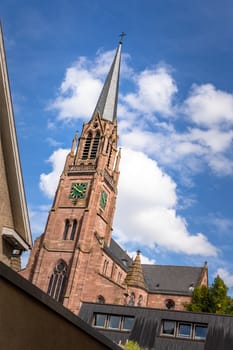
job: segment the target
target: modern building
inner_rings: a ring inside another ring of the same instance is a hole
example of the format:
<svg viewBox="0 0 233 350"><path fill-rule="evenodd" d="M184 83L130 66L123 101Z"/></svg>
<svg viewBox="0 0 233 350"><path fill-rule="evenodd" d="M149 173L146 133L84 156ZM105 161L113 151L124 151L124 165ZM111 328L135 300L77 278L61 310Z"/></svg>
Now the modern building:
<svg viewBox="0 0 233 350"><path fill-rule="evenodd" d="M19 155L12 103L7 68L2 30L0 24L0 260L9 266L16 270L20 270L20 256L22 252L31 248L32 244L31 234L27 209Z"/></svg>
<svg viewBox="0 0 233 350"><path fill-rule="evenodd" d="M190 302L193 289L196 285L208 284L208 270L206 264L202 267L174 266L142 265L139 251L134 262L112 237L113 221L117 197L117 188L119 176L120 152L117 147L118 138L117 127L117 108L122 42L120 42L97 104L90 121L84 124L79 140L76 134L72 142L71 150L67 156L44 232L35 242L27 267L20 273L26 278L56 300L61 302L76 315L84 301L125 305L136 305L142 307L155 307L180 310L184 310L184 304Z"/></svg>
<svg viewBox="0 0 233 350"><path fill-rule="evenodd" d="M103 335L50 297L10 268L0 261L0 330L1 334L0 341L0 349L16 350L52 350L50 349L62 350L66 349L73 350L81 350L85 349L98 350L120 350L119 346Z"/></svg>
<svg viewBox="0 0 233 350"><path fill-rule="evenodd" d="M134 341L140 345L140 349L144 350L233 350L233 316L216 314L198 313L183 311L168 310L140 307L101 304L93 303L83 303L79 315L79 317L116 343L123 344L130 340Z"/></svg>

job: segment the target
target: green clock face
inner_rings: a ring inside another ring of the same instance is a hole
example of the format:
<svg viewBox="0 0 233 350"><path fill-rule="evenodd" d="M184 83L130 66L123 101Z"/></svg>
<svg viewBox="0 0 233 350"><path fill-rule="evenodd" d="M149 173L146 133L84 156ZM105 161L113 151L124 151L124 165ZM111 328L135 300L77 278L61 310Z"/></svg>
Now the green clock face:
<svg viewBox="0 0 233 350"><path fill-rule="evenodd" d="M71 188L71 190L69 196L70 199L84 199L86 195L86 192L88 184L87 182L83 183L72 183Z"/></svg>
<svg viewBox="0 0 233 350"><path fill-rule="evenodd" d="M108 197L107 193L103 190L102 189L100 200L100 205L102 209L105 209L107 201L107 197Z"/></svg>

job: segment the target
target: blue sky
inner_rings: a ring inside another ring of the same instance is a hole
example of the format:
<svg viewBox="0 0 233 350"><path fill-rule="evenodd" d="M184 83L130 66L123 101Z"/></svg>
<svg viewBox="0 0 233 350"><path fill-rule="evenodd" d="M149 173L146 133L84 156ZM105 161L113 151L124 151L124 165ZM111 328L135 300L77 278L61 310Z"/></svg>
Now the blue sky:
<svg viewBox="0 0 233 350"><path fill-rule="evenodd" d="M210 280L219 272L229 287L233 286L232 238L233 156L233 111L232 78L233 36L232 32L233 4L230 0L214 0L102 1L2 1L0 6L0 13L3 29L21 159L33 238L42 233L64 159L76 130L81 131L82 123L90 118L117 46L119 33L125 31L127 35L124 40L118 113L120 144L122 148L121 174L116 214L114 224L114 237L132 254L140 247L144 261L151 261L159 264L202 265L208 260Z"/></svg>

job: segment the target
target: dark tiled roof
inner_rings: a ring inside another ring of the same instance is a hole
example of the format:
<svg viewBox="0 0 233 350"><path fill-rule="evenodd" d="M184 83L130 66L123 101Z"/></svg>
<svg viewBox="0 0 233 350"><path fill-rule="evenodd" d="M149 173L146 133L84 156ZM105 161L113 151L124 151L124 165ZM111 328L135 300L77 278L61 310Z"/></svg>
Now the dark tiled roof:
<svg viewBox="0 0 233 350"><path fill-rule="evenodd" d="M149 350L155 349L164 350L233 350L233 315L226 315L199 313L185 311L167 310L130 306L87 303L83 303L79 315L82 319L89 323L91 323L94 313L103 313L115 315L130 316L135 316L135 321L132 330L127 336L128 339L138 342L140 346ZM161 324L162 320L183 321L181 322L199 324L204 324L208 325L208 332L206 342L202 341L194 341L190 339L183 339L174 337L162 337L160 334ZM111 339L114 339L112 332L107 329L99 329L99 331ZM117 333L117 338L123 342L125 341L125 332L119 330Z"/></svg>
<svg viewBox="0 0 233 350"><path fill-rule="evenodd" d="M163 292L166 293L173 292L183 294L191 294L193 290L189 287L195 287L198 283L201 277L202 272L203 268L199 267L180 266L158 265L153 265L143 264L142 266L145 282L149 292L159 293Z"/></svg>
<svg viewBox="0 0 233 350"><path fill-rule="evenodd" d="M125 250L123 250L115 240L111 239L110 246L104 245L104 251L117 263L127 272L129 268L129 267L132 263L132 259L130 258Z"/></svg>

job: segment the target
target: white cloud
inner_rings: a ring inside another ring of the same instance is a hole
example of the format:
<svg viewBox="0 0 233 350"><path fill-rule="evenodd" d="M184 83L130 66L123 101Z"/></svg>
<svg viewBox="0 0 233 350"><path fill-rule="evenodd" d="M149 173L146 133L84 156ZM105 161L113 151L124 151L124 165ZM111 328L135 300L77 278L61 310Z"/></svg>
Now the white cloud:
<svg viewBox="0 0 233 350"><path fill-rule="evenodd" d="M85 119L90 117L94 110L94 107L98 98L102 85L100 80L98 78L94 77L92 73L87 71L85 67L86 63L84 59L80 59L74 66L67 69L64 81L62 82L60 90L60 94L50 106L50 109L58 110L58 118L61 119L84 118Z"/></svg>
<svg viewBox="0 0 233 350"><path fill-rule="evenodd" d="M115 51L111 51L103 52L99 51L94 61L90 60L85 57L80 57L71 67L67 68L64 79L61 85L56 98L50 105L48 109L58 111L58 119L62 120L77 119L90 119L98 99L104 80L111 65ZM132 75L132 70L128 67L126 62L129 57L128 55L122 55L122 67L121 71L128 76Z"/></svg>
<svg viewBox="0 0 233 350"><path fill-rule="evenodd" d="M122 145L147 154L158 161L162 165L182 173L185 183L191 183L192 177L201 172L207 165L215 174L224 176L231 174L233 167L232 157L229 151L232 146L233 132L228 126L233 123L233 95L218 89L211 84L193 85L190 91L189 97L179 104L173 103L178 91L177 85L171 74L171 69L166 66L158 66L154 69L146 69L138 73L134 72L127 63L129 55L122 54L121 79L127 76L131 90L120 94L118 108L120 141ZM84 119L89 119L93 113L104 80L111 64L116 50L104 52L99 50L94 60L90 60L85 57L81 57L71 66L67 70L56 99L50 105L50 109L58 110L58 118L64 120L77 118ZM177 123L183 127L178 131L176 129ZM54 126L50 120L49 127ZM173 116L173 118L163 118L168 116ZM194 122L199 127L193 127ZM185 120L181 119L185 116Z"/></svg>
<svg viewBox="0 0 233 350"><path fill-rule="evenodd" d="M144 264L155 264L156 262L156 260L155 259L151 259L141 253L140 255L141 263ZM129 256L134 260L137 254L137 252L135 251L127 251L128 256Z"/></svg>
<svg viewBox="0 0 233 350"><path fill-rule="evenodd" d="M154 70L145 70L135 77L135 81L137 88L137 92L128 94L124 97L124 101L128 104L130 108L137 110L144 113L151 113L158 112L164 115L170 115L173 113L172 108L172 102L174 95L178 90L174 80L165 67L160 67Z"/></svg>
<svg viewBox="0 0 233 350"><path fill-rule="evenodd" d="M40 207L33 208L29 207L29 213L31 228L33 234L33 238L35 238L35 236L41 235L44 231L45 225L48 215L49 209L50 211L50 206L38 206Z"/></svg>
<svg viewBox="0 0 233 350"><path fill-rule="evenodd" d="M190 140L199 144L201 146L210 148L208 149L215 154L221 152L223 152L228 149L231 145L233 137L233 131L231 130L225 131L221 131L217 129L202 130L200 129L195 128L191 130L189 135L187 135L190 139Z"/></svg>
<svg viewBox="0 0 233 350"><path fill-rule="evenodd" d="M229 288L233 288L233 274L230 274L229 271L224 268L218 268L215 274L215 275L219 275L223 280L227 286Z"/></svg>
<svg viewBox="0 0 233 350"><path fill-rule="evenodd" d="M152 248L156 245L160 246L171 251L179 252L187 254L216 256L217 250L207 239L204 235L200 233L193 235L189 233L185 219L177 215L176 210L178 200L176 193L176 185L172 179L160 170L156 162L149 158L144 153L123 149L122 152L121 169L121 173L119 185L119 192L115 222L117 238L122 242L134 242ZM53 197L56 189L59 178L64 166L64 163L68 150L59 149L50 156L49 161L52 165L52 171L47 174L41 174L40 179L40 187L45 194L49 197Z"/></svg>
<svg viewBox="0 0 233 350"><path fill-rule="evenodd" d="M54 196L60 176L64 167L65 159L69 151L70 150L66 149L59 148L58 150L54 151L50 157L49 157L48 161L52 166L52 170L51 172L47 174L43 173L40 175L40 181L39 185L41 190L45 194L50 198Z"/></svg>
<svg viewBox="0 0 233 350"><path fill-rule="evenodd" d="M218 90L211 84L204 84L199 86L197 85L193 85L190 95L184 103L184 110L186 115L196 124L211 127L214 125L221 125L222 123L233 124L233 95L224 91Z"/></svg>
<svg viewBox="0 0 233 350"><path fill-rule="evenodd" d="M191 255L216 256L217 250L202 233L193 235L188 232L188 228L185 219L177 215L176 210L177 203L176 186L172 179L161 171L156 162L150 159L144 154L130 150L124 149L122 153L121 168L121 172L119 184L119 194L115 219L116 233L117 238L123 243L130 242L136 242L142 245L152 248L157 245L169 250Z"/></svg>

